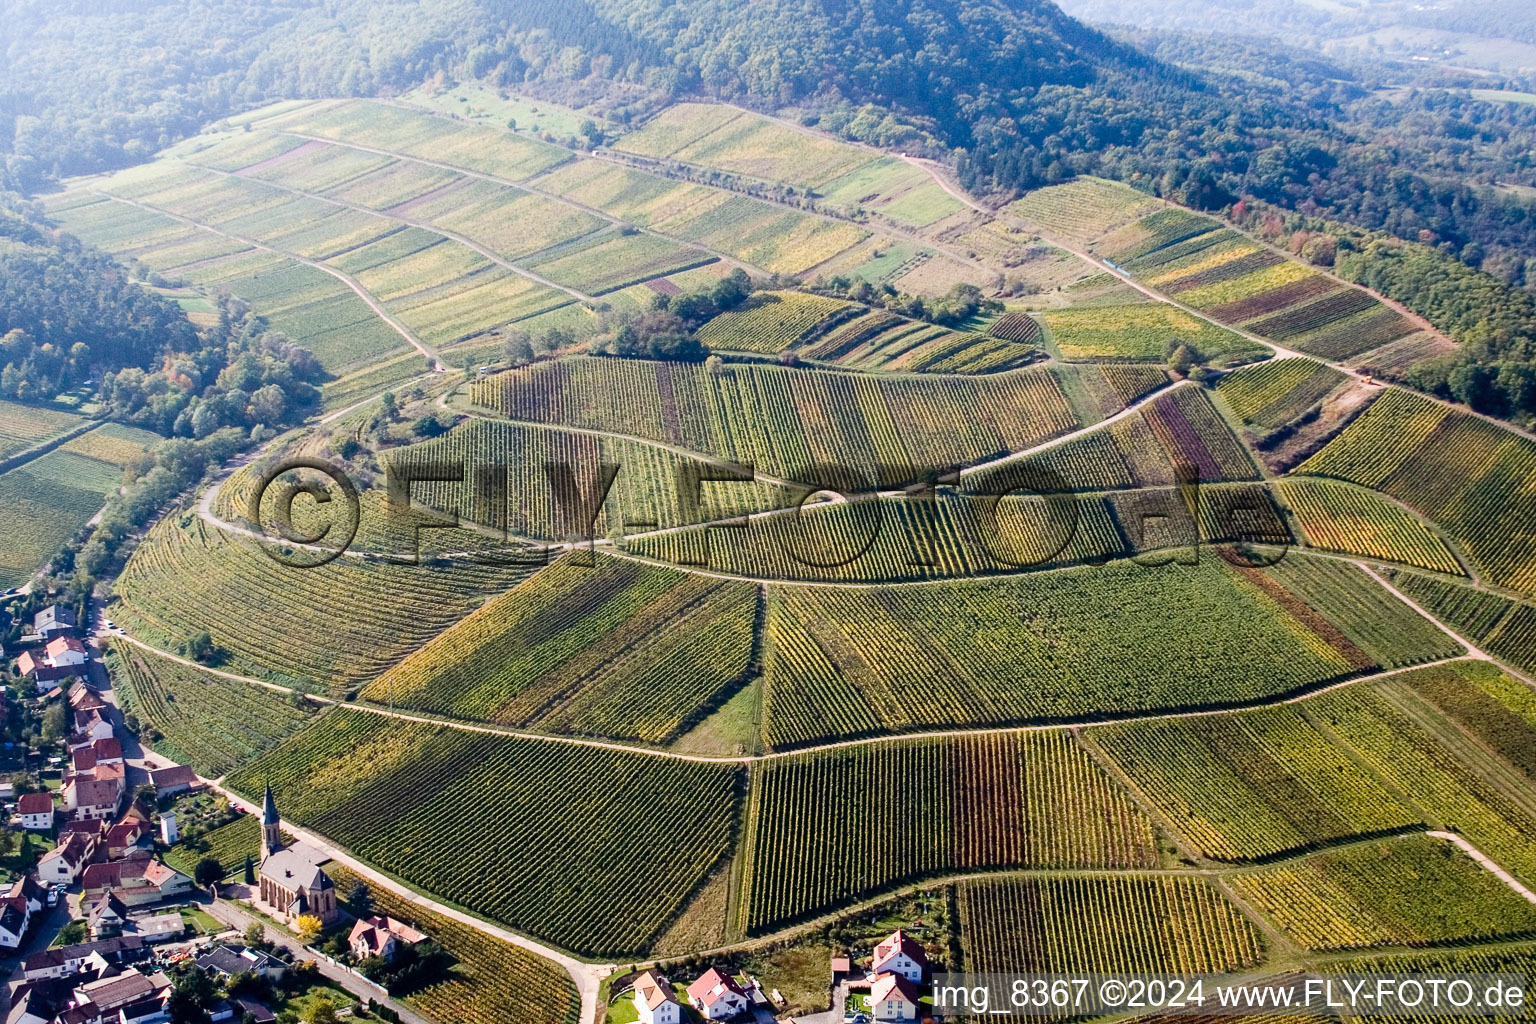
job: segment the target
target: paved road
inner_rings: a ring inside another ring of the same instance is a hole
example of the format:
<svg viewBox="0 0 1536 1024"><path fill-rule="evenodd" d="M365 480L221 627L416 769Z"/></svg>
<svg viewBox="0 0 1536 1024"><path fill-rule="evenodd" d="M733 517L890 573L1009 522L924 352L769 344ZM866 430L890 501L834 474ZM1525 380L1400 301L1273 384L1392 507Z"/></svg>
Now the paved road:
<svg viewBox="0 0 1536 1024"><path fill-rule="evenodd" d="M221 899L214 899L203 905L214 918L234 929L242 932L251 924L261 922L266 939L290 951L296 959L315 963L320 974L348 991L365 1004L371 998L397 1012L405 1024L433 1024L389 996L382 989L342 968L314 955L292 936L271 927L232 903Z"/></svg>

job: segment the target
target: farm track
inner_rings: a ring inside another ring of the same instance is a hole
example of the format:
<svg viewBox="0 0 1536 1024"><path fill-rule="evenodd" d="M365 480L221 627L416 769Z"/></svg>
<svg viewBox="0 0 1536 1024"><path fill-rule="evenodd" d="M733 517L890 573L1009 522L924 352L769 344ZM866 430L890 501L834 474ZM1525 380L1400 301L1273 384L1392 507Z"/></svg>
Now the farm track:
<svg viewBox="0 0 1536 1024"><path fill-rule="evenodd" d="M1296 693L1241 705L1019 726L944 729L857 738L788 750L734 756L689 754L614 741L539 733L485 723L477 723L326 697L276 683L213 668L159 648L122 632L112 635L154 655L202 673L288 695L295 694L322 705L403 721L528 741L568 745L700 764L741 765L813 756L837 750L912 741L1010 735L1088 728L1098 725L1127 724L1220 716L1273 706L1299 704L1340 689L1420 670L1470 660L1466 654L1337 680Z"/></svg>
<svg viewBox="0 0 1536 1024"><path fill-rule="evenodd" d="M146 203L117 196L93 187L92 192L108 199L176 220L187 225L303 264L331 275L346 284L374 313L431 362L434 367L441 370L446 368L437 353L403 324L387 312L379 301L351 276L327 265L281 250L244 236L237 235Z"/></svg>

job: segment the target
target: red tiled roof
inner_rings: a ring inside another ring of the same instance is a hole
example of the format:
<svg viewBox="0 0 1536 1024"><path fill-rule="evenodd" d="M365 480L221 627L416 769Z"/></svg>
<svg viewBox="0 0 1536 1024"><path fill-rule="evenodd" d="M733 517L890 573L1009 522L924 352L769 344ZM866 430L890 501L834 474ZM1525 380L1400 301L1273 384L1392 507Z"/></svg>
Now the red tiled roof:
<svg viewBox="0 0 1536 1024"><path fill-rule="evenodd" d="M98 760L109 760L120 759L124 756L121 743L115 736L98 739L94 742L92 749Z"/></svg>
<svg viewBox="0 0 1536 1024"><path fill-rule="evenodd" d="M54 807L52 792L35 792L23 795L18 802L19 811L22 815L52 813Z"/></svg>
<svg viewBox="0 0 1536 1024"><path fill-rule="evenodd" d="M921 945L899 929L875 947L872 966L875 973L880 973L882 966L900 953L904 953L919 965L926 965L926 954Z"/></svg>
<svg viewBox="0 0 1536 1024"><path fill-rule="evenodd" d="M86 651L85 647L79 640L72 636L59 636L48 643L45 648L45 652L50 659L56 657L68 651L84 655Z"/></svg>
<svg viewBox="0 0 1536 1024"><path fill-rule="evenodd" d="M688 987L687 991L690 999L697 1001L707 1008L713 1005L728 993L734 993L745 998L745 994L735 980L712 968Z"/></svg>
<svg viewBox="0 0 1536 1024"><path fill-rule="evenodd" d="M893 974L885 974L876 979L870 993L870 1001L877 1004L887 999L896 998L915 1006L919 1004L919 994L915 986L904 976Z"/></svg>
<svg viewBox="0 0 1536 1024"><path fill-rule="evenodd" d="M40 663L30 652L22 652L17 660L18 670L24 675L31 674L39 667Z"/></svg>

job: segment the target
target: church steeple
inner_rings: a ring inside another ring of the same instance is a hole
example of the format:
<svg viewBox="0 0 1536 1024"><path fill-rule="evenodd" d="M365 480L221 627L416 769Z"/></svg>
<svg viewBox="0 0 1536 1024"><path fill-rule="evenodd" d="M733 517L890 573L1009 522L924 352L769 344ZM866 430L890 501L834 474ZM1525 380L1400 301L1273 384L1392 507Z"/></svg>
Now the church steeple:
<svg viewBox="0 0 1536 1024"><path fill-rule="evenodd" d="M280 817L269 781L265 788L262 821L262 860L283 849Z"/></svg>

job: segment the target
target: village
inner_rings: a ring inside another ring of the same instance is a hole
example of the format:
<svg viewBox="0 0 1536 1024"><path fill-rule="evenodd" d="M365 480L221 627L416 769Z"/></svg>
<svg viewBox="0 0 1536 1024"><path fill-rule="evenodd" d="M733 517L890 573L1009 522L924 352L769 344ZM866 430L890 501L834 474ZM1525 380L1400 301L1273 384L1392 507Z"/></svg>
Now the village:
<svg viewBox="0 0 1536 1024"><path fill-rule="evenodd" d="M43 718L64 716L57 751L36 765L36 784L24 769L0 789L24 852L40 841L53 844L32 861L15 857L16 876L0 899L0 959L15 959L5 1024L222 1024L329 1024L342 1016L425 1024L388 992L392 969L447 960L427 933L402 920L372 912L362 881L344 897L325 868L332 853L287 838L270 786L259 809L245 808L192 770L141 747L111 700L111 680L90 636L116 632L109 619L83 629L70 607L50 604L35 613L14 657L15 684L0 695ZM612 1024L678 1024L734 1020L799 1024L877 1024L927 1020L929 961L924 946L899 928L859 958L838 954L825 962L831 1009L810 1015L782 1016L782 994L725 965L656 966L611 978L606 1020ZM259 846L235 864L200 855L201 835L253 815L260 828Z"/></svg>
<svg viewBox="0 0 1536 1024"><path fill-rule="evenodd" d="M396 918L370 912L366 886L359 881L344 902L322 865L330 855L285 839L270 790L260 814L260 847L228 866L201 854L195 834L250 816L192 770L140 748L111 701L108 673L73 609L51 604L31 617L32 630L21 637L12 685L2 688L0 718L15 709L42 721L45 740L58 731L57 752L30 758L5 743L11 782L0 782L8 820L0 835L3 865L15 875L0 899L0 960L12 965L5 1024L202 1024L331 1024L339 1018L376 1018L400 1024L425 1024L388 994L391 967L439 954L427 934Z"/></svg>

